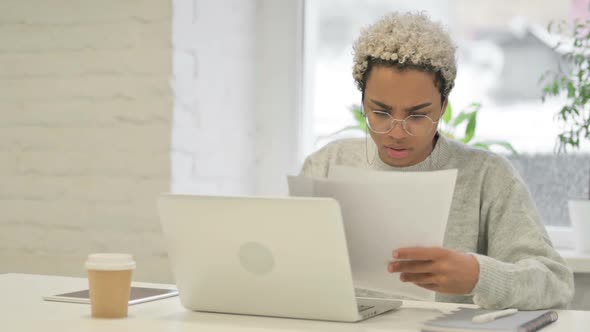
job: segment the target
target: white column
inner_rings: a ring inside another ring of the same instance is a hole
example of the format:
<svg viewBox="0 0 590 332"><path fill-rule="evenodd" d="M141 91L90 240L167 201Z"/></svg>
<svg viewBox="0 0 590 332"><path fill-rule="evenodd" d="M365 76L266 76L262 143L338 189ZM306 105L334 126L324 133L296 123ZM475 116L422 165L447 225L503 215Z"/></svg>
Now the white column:
<svg viewBox="0 0 590 332"><path fill-rule="evenodd" d="M195 0L176 0L174 24L174 73L175 103L172 166L172 191L177 192L216 194L286 194L285 174L297 172L300 165L300 98L302 51L302 0L225 0L217 1Z"/></svg>
<svg viewBox="0 0 590 332"><path fill-rule="evenodd" d="M256 125L256 172L257 176L256 191L260 194L287 194L287 188L285 174L298 174L301 162L301 136L300 129L303 124L301 90L303 49L302 45L303 27L303 0L259 0L257 13L256 68L256 96L255 100L257 120Z"/></svg>
<svg viewBox="0 0 590 332"><path fill-rule="evenodd" d="M256 118L254 99L256 1L226 0L211 1L203 0L176 0L175 4L174 43L175 54L174 61L175 109L172 145L173 149L172 164L173 175L172 191L213 194L253 194L256 179L254 125Z"/></svg>

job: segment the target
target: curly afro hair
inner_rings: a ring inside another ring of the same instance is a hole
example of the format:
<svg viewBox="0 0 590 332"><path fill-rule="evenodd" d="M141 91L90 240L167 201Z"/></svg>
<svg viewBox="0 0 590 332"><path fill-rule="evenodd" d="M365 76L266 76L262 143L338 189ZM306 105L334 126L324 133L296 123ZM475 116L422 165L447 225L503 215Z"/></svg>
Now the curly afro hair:
<svg viewBox="0 0 590 332"><path fill-rule="evenodd" d="M441 94L443 100L447 98L454 85L456 75L455 46L447 32L443 29L442 25L434 22L424 13L393 13L385 16L372 25L362 30L360 35L353 45L354 56L353 75L358 89L364 93L367 79L372 67L376 65L390 66L401 70L406 69L415 69L435 74L435 83Z"/></svg>

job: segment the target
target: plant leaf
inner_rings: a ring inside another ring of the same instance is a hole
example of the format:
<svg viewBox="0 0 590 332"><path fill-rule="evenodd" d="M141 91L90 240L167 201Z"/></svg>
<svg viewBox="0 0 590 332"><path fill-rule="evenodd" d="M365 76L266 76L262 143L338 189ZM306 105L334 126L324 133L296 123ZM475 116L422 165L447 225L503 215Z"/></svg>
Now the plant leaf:
<svg viewBox="0 0 590 332"><path fill-rule="evenodd" d="M455 139L455 138L454 134L448 131L443 130L439 130L439 134L440 133L444 136L451 139Z"/></svg>
<svg viewBox="0 0 590 332"><path fill-rule="evenodd" d="M452 112L453 114L452 107L450 101L449 102L448 100L446 109L442 117L443 122L446 124L450 123L449 122L452 118Z"/></svg>
<svg viewBox="0 0 590 332"><path fill-rule="evenodd" d="M467 112L463 111L459 113L456 118L452 121L451 126L455 127L459 125L465 121L468 120L471 115L471 112Z"/></svg>
<svg viewBox="0 0 590 332"><path fill-rule="evenodd" d="M576 90L572 81L570 81L567 83L568 97L569 98L574 98Z"/></svg>
<svg viewBox="0 0 590 332"><path fill-rule="evenodd" d="M358 128L364 131L366 128L366 122L361 107L357 105L353 105L350 109L350 110L353 115L354 119L357 124Z"/></svg>
<svg viewBox="0 0 590 332"><path fill-rule="evenodd" d="M473 138L475 133L477 116L477 111L475 111L470 113L469 120L467 126L466 125L465 135L461 141L464 143L469 143Z"/></svg>
<svg viewBox="0 0 590 332"><path fill-rule="evenodd" d="M490 150L490 146L488 144L480 142L475 142L477 143L473 143L472 146L484 149L485 150Z"/></svg>

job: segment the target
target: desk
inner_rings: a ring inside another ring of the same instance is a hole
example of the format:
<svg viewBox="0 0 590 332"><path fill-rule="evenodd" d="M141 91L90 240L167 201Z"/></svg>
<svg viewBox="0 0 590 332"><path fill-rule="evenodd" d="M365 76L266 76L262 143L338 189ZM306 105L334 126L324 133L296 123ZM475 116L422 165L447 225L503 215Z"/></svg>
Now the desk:
<svg viewBox="0 0 590 332"><path fill-rule="evenodd" d="M178 297L171 298L130 306L128 318L111 320L91 318L89 305L42 301L42 296L84 289L88 286L85 278L60 277L23 274L1 274L0 279L0 326L2 331L58 331L62 332L95 331L172 331L176 332L189 331L254 331L258 330L273 331L343 331L347 332L392 331L420 331L420 323L459 306L454 304L405 301L403 307L398 310L381 315L359 323L340 323L221 314L190 312L181 305ZM562 310L558 321L542 331L582 332L590 330L590 311L572 311ZM135 286L147 286L173 288L172 285L141 283L134 283Z"/></svg>

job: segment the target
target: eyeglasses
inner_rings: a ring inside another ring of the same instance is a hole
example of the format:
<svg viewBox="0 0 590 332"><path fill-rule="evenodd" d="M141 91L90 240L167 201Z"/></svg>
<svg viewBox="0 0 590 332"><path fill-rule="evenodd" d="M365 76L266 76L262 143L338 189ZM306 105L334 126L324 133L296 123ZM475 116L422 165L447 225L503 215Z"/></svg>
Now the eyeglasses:
<svg viewBox="0 0 590 332"><path fill-rule="evenodd" d="M385 134L393 130L397 122L402 122L402 127L410 136L425 136L431 133L438 121L433 121L429 116L423 115L410 115L402 120L394 119L389 113L381 111L371 111L367 113L363 112L367 126L371 131L380 134Z"/></svg>

